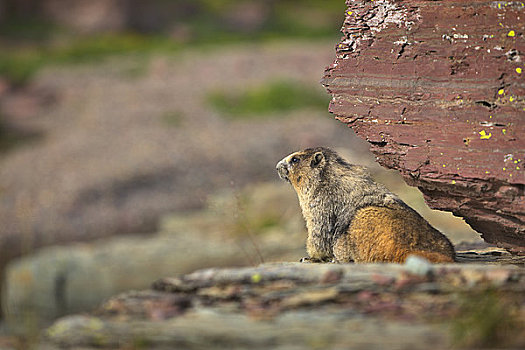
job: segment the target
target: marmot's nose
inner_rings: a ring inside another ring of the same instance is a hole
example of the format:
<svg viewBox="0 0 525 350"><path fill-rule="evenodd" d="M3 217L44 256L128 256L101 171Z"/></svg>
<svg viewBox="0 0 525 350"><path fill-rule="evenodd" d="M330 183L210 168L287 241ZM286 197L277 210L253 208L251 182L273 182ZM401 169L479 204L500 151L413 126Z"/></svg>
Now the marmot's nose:
<svg viewBox="0 0 525 350"><path fill-rule="evenodd" d="M286 179L286 178L289 173L288 167L286 162L283 160L282 160L276 165L276 169L278 173L281 178Z"/></svg>
<svg viewBox="0 0 525 350"><path fill-rule="evenodd" d="M276 170L280 172L282 171L286 171L287 174L288 172L288 170L286 162L283 160L282 160L276 164Z"/></svg>

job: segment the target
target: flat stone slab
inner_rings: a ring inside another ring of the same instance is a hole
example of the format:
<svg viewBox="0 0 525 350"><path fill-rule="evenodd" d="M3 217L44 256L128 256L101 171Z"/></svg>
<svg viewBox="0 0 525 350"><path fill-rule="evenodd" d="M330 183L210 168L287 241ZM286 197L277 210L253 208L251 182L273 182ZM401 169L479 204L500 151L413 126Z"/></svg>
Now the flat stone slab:
<svg viewBox="0 0 525 350"><path fill-rule="evenodd" d="M520 347L525 345L525 271L522 260L509 264L497 264L498 255L490 253L491 264L475 263L432 265L422 259L410 258L406 264L330 264L274 263L245 268L211 268L180 276L160 279L153 284L150 290L129 292L113 297L91 314L68 316L60 319L44 332L38 349L62 349L66 348L97 349L133 348L164 349L174 348L195 349L225 348L238 349L268 349L352 348L367 349L426 349L430 343L433 349L445 349L455 345L461 347ZM461 260L477 256L481 262L485 253L460 253ZM507 259L519 259L508 255Z"/></svg>

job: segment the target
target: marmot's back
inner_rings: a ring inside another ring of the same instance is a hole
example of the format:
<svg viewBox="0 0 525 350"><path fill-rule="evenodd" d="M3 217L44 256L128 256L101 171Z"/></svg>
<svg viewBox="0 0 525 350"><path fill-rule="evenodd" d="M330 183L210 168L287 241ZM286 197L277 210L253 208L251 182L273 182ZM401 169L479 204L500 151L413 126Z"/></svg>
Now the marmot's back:
<svg viewBox="0 0 525 350"><path fill-rule="evenodd" d="M412 254L421 256L432 262L453 262L455 253L452 244L438 231L430 225L421 216L411 209L402 205L397 205L393 207L368 207L358 210L348 229L348 234L338 239L334 246L334 255L343 261L368 262L404 262L408 256Z"/></svg>
<svg viewBox="0 0 525 350"><path fill-rule="evenodd" d="M363 168L348 163L332 150L320 147L293 153L279 162L277 168L280 177L291 183L297 193L309 233L306 246L310 259L322 261L354 262L402 262L411 254L422 256L433 262L453 262L455 256L453 246L445 236L431 226L421 216L383 186L375 182Z"/></svg>

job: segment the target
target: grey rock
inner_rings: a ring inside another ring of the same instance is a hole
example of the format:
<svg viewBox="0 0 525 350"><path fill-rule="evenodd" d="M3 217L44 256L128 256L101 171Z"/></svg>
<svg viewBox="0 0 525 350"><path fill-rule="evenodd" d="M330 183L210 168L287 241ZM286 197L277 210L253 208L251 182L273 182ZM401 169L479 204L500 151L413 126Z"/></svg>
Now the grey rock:
<svg viewBox="0 0 525 350"><path fill-rule="evenodd" d="M152 349L167 349L171 348L202 349L230 348L235 349L314 349L318 348L401 349L426 349L430 343L434 349L449 349L454 341L451 326L458 317L458 310L463 310L463 299L468 300L473 296L488 301L481 293L488 287L490 291L505 291L504 299L515 301L508 315L522 309L525 287L525 269L510 265L501 266L474 264L449 264L436 267L434 276L424 278L420 276L406 277L406 266L393 264L320 264L274 263L243 268L212 268L157 281L151 290L124 293L110 299L91 314L67 316L57 321L43 333L38 349L103 349L142 346ZM512 333L518 335L523 331L522 315L518 320L511 321ZM502 346L520 346L523 337L517 336L501 342ZM470 275L481 276L467 287L456 280ZM495 271L506 271L509 277L503 284Z"/></svg>

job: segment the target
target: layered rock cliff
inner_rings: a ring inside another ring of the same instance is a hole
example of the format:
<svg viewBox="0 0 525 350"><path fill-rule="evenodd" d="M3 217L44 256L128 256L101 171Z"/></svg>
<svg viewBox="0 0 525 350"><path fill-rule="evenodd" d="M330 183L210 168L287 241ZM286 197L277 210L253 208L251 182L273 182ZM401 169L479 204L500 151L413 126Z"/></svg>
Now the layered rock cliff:
<svg viewBox="0 0 525 350"><path fill-rule="evenodd" d="M372 1L348 1L342 31L344 35L336 48L336 59L326 70L323 83L332 97L330 111L369 143L380 164L400 171L408 183L419 188L432 208L449 211L464 218L488 242L521 254L525 253L525 176L523 170L525 155L525 66L523 54L525 50L525 6L522 2L482 1Z"/></svg>

